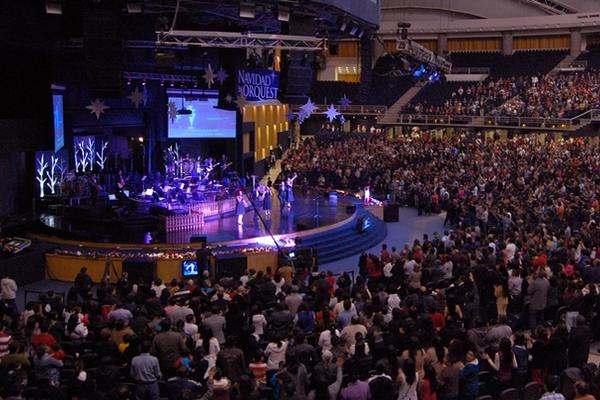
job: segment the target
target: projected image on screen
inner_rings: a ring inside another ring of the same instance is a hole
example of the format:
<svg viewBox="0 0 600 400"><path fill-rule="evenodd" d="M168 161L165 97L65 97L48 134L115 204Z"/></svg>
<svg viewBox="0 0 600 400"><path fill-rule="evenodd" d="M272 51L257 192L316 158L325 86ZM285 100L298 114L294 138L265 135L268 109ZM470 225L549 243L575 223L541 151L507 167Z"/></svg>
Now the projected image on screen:
<svg viewBox="0 0 600 400"><path fill-rule="evenodd" d="M63 102L63 96L58 94L53 94L53 116L54 136L55 152L59 151L64 145L64 125Z"/></svg>
<svg viewBox="0 0 600 400"><path fill-rule="evenodd" d="M218 98L200 98L186 99L181 97L169 96L169 102L173 102L177 109L177 113L174 118L168 117L168 138L235 138L236 134L236 112L214 108L218 105Z"/></svg>

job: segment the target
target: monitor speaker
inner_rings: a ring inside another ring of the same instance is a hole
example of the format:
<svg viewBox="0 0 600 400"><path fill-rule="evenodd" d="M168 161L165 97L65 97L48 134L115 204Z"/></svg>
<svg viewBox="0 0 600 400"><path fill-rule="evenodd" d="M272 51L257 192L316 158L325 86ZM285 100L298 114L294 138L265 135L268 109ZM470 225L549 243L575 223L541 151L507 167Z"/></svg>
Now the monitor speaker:
<svg viewBox="0 0 600 400"><path fill-rule="evenodd" d="M399 222L399 205L397 204L389 204L384 207L384 222Z"/></svg>
<svg viewBox="0 0 600 400"><path fill-rule="evenodd" d="M143 259L127 259L123 261L122 267L122 271L128 273L128 277L130 282L137 282L141 279L144 283L149 283L153 281L155 277L156 262Z"/></svg>
<svg viewBox="0 0 600 400"><path fill-rule="evenodd" d="M190 237L190 243L207 243L207 237L203 235L194 235Z"/></svg>

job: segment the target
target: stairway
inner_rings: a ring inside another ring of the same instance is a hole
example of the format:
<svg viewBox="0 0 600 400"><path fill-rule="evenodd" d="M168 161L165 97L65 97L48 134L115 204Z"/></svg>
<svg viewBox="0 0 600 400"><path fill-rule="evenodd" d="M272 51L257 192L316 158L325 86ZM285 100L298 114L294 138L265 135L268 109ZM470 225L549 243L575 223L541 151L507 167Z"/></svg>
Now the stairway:
<svg viewBox="0 0 600 400"><path fill-rule="evenodd" d="M565 68L570 66L573 62L579 55L579 53L575 54L569 54L554 67L548 74L550 76L555 76L559 74L562 68Z"/></svg>
<svg viewBox="0 0 600 400"><path fill-rule="evenodd" d="M317 252L319 264L323 264L360 254L361 252L373 247L385 239L387 232L387 228L385 223L364 209L361 205L357 205L357 210L356 217L347 223L337 228L303 238L303 245L306 247L313 247L317 249ZM357 219L362 217L368 218L370 225L367 229L362 232L358 232L356 225Z"/></svg>
<svg viewBox="0 0 600 400"><path fill-rule="evenodd" d="M383 117L379 122L379 124L391 124L397 122L398 115L402 108L408 104L421 90L421 89L427 85L427 82L419 82L413 86L409 89L392 105L387 109L386 113Z"/></svg>

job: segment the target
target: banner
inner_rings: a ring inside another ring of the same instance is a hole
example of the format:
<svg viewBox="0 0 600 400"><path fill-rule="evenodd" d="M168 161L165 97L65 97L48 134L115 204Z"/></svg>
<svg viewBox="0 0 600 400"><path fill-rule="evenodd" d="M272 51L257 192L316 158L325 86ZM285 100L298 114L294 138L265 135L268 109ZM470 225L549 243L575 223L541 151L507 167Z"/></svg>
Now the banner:
<svg viewBox="0 0 600 400"><path fill-rule="evenodd" d="M237 74L238 92L243 95L246 101L257 101L276 100L278 96L279 78L279 73L271 70L243 69L239 69Z"/></svg>

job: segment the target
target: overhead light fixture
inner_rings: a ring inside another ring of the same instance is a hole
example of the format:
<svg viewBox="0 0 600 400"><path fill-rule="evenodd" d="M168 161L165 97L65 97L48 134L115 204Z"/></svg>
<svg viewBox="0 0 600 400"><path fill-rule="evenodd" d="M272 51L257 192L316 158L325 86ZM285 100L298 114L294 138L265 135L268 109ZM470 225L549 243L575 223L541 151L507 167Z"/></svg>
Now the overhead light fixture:
<svg viewBox="0 0 600 400"><path fill-rule="evenodd" d="M62 1L58 1L54 0L54 1L50 0L46 0L46 13L49 14L58 15L62 15L62 11L63 5Z"/></svg>
<svg viewBox="0 0 600 400"><path fill-rule="evenodd" d="M246 18L251 19L255 18L256 13L255 6L254 2L240 2L239 11L239 16L242 18Z"/></svg>
<svg viewBox="0 0 600 400"><path fill-rule="evenodd" d="M279 5L277 8L277 17L278 21L285 22L289 22L290 18L290 8L288 7L283 6Z"/></svg>
<svg viewBox="0 0 600 400"><path fill-rule="evenodd" d="M359 39L363 37L364 33L364 31L360 31L358 35L358 37Z"/></svg>
<svg viewBox="0 0 600 400"><path fill-rule="evenodd" d="M345 31L347 27L347 23L345 22L341 25L340 29L343 33Z"/></svg>
<svg viewBox="0 0 600 400"><path fill-rule="evenodd" d="M353 26L351 30L350 31L350 35L354 36L356 35L358 31L358 27L357 26Z"/></svg>
<svg viewBox="0 0 600 400"><path fill-rule="evenodd" d="M128 13L132 14L141 13L143 12L143 8L142 1L127 1L126 5Z"/></svg>

